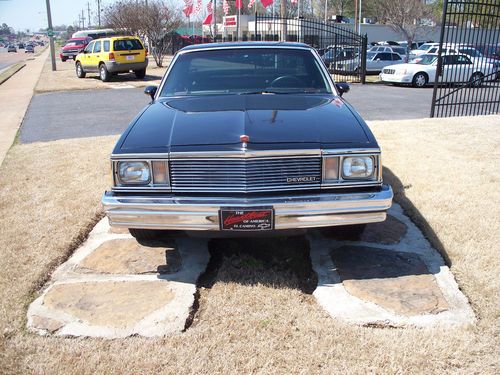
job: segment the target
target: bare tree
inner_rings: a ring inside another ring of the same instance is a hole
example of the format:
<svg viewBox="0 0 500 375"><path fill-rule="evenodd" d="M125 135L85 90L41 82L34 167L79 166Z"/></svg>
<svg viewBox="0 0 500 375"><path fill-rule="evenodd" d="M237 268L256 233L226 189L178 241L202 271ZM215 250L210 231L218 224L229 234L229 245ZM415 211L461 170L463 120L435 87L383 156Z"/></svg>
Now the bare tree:
<svg viewBox="0 0 500 375"><path fill-rule="evenodd" d="M138 36L147 41L151 47L151 53L157 66L161 67L163 64L163 58L166 54L173 40L173 33L182 23L182 18L178 9L167 5L162 0L152 0L147 3L133 0L124 0L115 3L106 8L104 14L104 21L107 26L119 30Z"/></svg>
<svg viewBox="0 0 500 375"><path fill-rule="evenodd" d="M422 32L425 27L423 22L429 19L433 19L434 13L432 7L428 5L423 0L372 0L373 10L379 21L388 24L395 31L403 34L410 47L418 34Z"/></svg>

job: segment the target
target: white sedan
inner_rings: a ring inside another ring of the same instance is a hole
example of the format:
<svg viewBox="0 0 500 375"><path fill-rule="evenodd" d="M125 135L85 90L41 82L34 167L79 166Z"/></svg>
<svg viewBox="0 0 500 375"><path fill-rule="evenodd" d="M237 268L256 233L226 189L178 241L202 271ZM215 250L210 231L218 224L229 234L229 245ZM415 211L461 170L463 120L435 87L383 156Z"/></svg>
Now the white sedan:
<svg viewBox="0 0 500 375"><path fill-rule="evenodd" d="M455 83L461 83L470 82L471 85L478 87L485 81L495 80L496 69L492 64L482 63L475 63L466 55L458 54L443 55L442 62L442 77L440 82ZM438 54L425 54L410 62L405 64L392 65L384 67L380 75L381 81L390 83L411 84L416 87L423 87L430 83L434 83L436 75Z"/></svg>

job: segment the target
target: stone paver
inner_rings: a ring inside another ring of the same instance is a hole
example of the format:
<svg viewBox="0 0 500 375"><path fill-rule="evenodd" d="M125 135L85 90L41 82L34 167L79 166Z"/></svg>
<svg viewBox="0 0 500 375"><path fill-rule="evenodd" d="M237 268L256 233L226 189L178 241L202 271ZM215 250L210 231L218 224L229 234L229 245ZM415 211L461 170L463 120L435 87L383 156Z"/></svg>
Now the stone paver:
<svg viewBox="0 0 500 375"><path fill-rule="evenodd" d="M407 253L360 246L344 246L331 252L332 258L343 285L350 294L363 300L375 303L388 310L399 315L412 316L424 314L436 314L447 309L448 305L439 288L433 275L429 273L426 266L417 254Z"/></svg>
<svg viewBox="0 0 500 375"><path fill-rule="evenodd" d="M63 336L85 336L111 338L125 337L136 334L148 337L169 335L182 332L188 319L195 299L196 287L196 280L205 269L209 258L206 240L188 238L179 236L174 242L154 241L140 244L128 233L111 233L107 219L103 219L94 229L87 240L75 253L72 257L55 271L49 285L31 305L28 310L28 329L43 335L51 334Z"/></svg>
<svg viewBox="0 0 500 375"><path fill-rule="evenodd" d="M313 294L321 306L334 318L357 324L371 326L408 326L469 325L475 322L475 316L466 298L459 289L449 269L438 252L432 248L423 235L396 203L389 211L389 219L383 223L368 225L365 233L357 239L340 240L322 231L315 231L309 236L311 248L311 258L314 269L318 276L318 285ZM378 236L382 236L376 244L372 242Z"/></svg>
<svg viewBox="0 0 500 375"><path fill-rule="evenodd" d="M178 253L173 245L159 241L150 242L147 246L142 245L132 238L108 240L101 245L81 262L77 268L90 272L120 274L170 273L177 272L180 268L180 258Z"/></svg>

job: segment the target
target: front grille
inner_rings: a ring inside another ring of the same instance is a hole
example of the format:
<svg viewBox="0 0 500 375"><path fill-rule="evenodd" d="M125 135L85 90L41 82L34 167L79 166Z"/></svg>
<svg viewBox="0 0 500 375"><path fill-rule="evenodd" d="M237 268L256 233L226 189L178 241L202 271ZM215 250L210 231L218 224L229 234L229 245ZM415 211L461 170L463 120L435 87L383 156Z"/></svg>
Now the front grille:
<svg viewBox="0 0 500 375"><path fill-rule="evenodd" d="M383 73L386 74L395 74L395 69L383 69Z"/></svg>
<svg viewBox="0 0 500 375"><path fill-rule="evenodd" d="M213 158L207 159L202 158L190 159L170 159L170 181L173 192L256 192L292 190L318 188L321 182L321 157L300 157L276 158L225 158L217 159Z"/></svg>

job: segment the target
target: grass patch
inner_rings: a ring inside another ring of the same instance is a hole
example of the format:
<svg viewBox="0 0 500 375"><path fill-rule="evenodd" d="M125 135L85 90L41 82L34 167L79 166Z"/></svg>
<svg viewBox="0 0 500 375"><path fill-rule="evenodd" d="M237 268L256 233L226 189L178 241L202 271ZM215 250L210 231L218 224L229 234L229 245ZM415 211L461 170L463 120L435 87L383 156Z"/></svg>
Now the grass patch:
<svg viewBox="0 0 500 375"><path fill-rule="evenodd" d="M388 122L374 122L372 127L384 151L385 176L394 184L397 198L422 228L427 225L426 235L446 253L461 287L469 298L480 318L477 325L468 329L380 329L356 327L331 319L303 289L300 284L307 276L306 245L300 237L286 240L212 240L209 247L220 255L207 284L199 290L199 307L191 327L180 335L159 339L133 337L121 340L71 339L38 336L27 333L24 327L26 308L55 265L60 263L82 239L101 212L99 198L109 181L107 157L116 137L71 140L13 146L0 170L0 357L1 373L53 373L76 374L107 373L170 373L174 374L217 373L442 373L497 373L499 351L498 270L499 176L494 166L499 162L500 137L494 130L499 124L499 116L490 117Z"/></svg>
<svg viewBox="0 0 500 375"><path fill-rule="evenodd" d="M26 66L26 62L18 62L7 69L1 73L0 74L0 85L2 84L10 78L20 70Z"/></svg>

